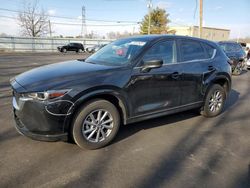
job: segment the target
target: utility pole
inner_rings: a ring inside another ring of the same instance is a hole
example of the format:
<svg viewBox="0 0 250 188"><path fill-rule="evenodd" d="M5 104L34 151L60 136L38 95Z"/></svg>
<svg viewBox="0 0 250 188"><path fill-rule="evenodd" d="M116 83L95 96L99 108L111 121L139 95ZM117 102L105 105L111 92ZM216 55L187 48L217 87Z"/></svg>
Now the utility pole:
<svg viewBox="0 0 250 188"><path fill-rule="evenodd" d="M85 11L85 6L82 6L82 20L81 33L81 37L83 37L86 33L86 20L85 13L86 9Z"/></svg>
<svg viewBox="0 0 250 188"><path fill-rule="evenodd" d="M200 16L199 29L199 37L202 38L202 32L203 28L202 30L203 24L203 0L200 0L200 10L199 8L200 12Z"/></svg>
<svg viewBox="0 0 250 188"><path fill-rule="evenodd" d="M49 19L49 27L50 37L52 37L52 36L51 23Z"/></svg>
<svg viewBox="0 0 250 188"><path fill-rule="evenodd" d="M148 11L148 35L150 35L151 31L151 12L152 4L152 0L148 0L148 5L147 3Z"/></svg>

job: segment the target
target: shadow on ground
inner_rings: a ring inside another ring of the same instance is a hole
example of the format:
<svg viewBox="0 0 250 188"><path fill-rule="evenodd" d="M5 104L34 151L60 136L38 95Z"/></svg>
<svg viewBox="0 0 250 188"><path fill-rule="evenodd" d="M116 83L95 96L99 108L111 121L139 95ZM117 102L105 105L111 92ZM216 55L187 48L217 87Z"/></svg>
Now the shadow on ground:
<svg viewBox="0 0 250 188"><path fill-rule="evenodd" d="M182 168L188 162L188 158L202 149L207 143L209 139L219 133L216 132L221 131L222 140L218 149L209 153L206 161L203 161L203 165L199 171L198 169L199 174L193 174L192 181L186 181L185 187L201 187L201 185L214 185L210 180L214 175L214 169L220 169L220 165L228 151L225 149L227 144L231 142L231 134L220 130L225 126L225 117L234 112L238 108L234 108L235 105L239 105L239 97L240 93L235 90L232 90L225 106L224 112L219 116L216 119L206 131L199 131L201 128L209 119L201 117L198 120L192 127L175 145L170 151L162 151L160 156L155 159L158 163L157 168L153 167L148 170L143 180L140 179L132 183L133 187L141 188L150 187L167 187L171 185L172 181L176 181L175 177L187 169ZM114 142L114 144L125 138L129 137L141 130L145 129L149 129L160 126L166 126L179 121L193 118L199 115L193 111L187 111L185 112L154 119L144 122L129 125L121 127L120 133ZM93 187L97 187L102 186L102 182L105 172L105 167L102 165L101 167L97 164L104 164L107 165L111 164L114 157L112 154L112 147L111 150L102 157L96 159L96 163L92 164L95 166L90 166L90 174L87 175L82 172L81 177L66 184L66 187L81 187L81 185L93 185ZM243 171L241 175L236 176L232 186L241 187L248 187L247 172ZM183 182L176 182L180 184L179 188L184 186ZM245 94L241 99L247 98ZM221 176L217 173L218 178ZM174 187L178 187L178 185L174 185ZM250 151L247 152L250 156ZM227 185L225 181L225 185Z"/></svg>

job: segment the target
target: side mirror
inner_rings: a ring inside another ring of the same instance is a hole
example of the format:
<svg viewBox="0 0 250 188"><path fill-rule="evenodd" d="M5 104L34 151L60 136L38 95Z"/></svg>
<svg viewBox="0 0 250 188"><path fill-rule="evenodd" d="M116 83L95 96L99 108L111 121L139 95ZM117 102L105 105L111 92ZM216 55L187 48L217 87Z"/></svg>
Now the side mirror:
<svg viewBox="0 0 250 188"><path fill-rule="evenodd" d="M151 69L158 68L162 67L163 63L163 60L159 60L160 59L156 60L149 60L144 62L142 68L142 70L140 71L145 72L149 72Z"/></svg>

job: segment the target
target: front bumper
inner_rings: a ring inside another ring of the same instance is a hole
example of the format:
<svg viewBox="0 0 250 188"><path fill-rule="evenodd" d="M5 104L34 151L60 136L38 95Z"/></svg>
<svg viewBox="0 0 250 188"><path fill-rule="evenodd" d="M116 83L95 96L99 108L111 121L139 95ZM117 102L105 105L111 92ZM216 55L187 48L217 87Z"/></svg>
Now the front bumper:
<svg viewBox="0 0 250 188"><path fill-rule="evenodd" d="M15 126L19 133L26 136L36 140L45 141L66 141L68 138L68 131L64 128L66 118L71 114L65 113L71 108L72 104L66 101L60 101L52 103L48 103L37 101L24 101L20 99L20 95L14 91L13 94L13 102L12 100L13 105L14 117L16 124Z"/></svg>
<svg viewBox="0 0 250 188"><path fill-rule="evenodd" d="M67 141L68 139L68 135L67 133L57 134L48 134L34 133L28 130L18 117L15 114L14 117L16 123L15 127L20 134L28 137L35 140L44 141Z"/></svg>

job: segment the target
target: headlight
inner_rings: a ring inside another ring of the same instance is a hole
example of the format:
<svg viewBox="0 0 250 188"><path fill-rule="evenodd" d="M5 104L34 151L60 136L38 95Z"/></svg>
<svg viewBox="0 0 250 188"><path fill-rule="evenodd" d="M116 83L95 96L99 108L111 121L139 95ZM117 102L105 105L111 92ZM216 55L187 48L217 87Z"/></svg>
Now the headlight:
<svg viewBox="0 0 250 188"><path fill-rule="evenodd" d="M30 93L22 94L21 98L19 99L23 101L33 100L37 100L41 101L50 100L62 97L70 91L70 89L66 89L64 90L51 90L44 92L40 92Z"/></svg>

